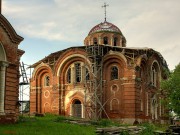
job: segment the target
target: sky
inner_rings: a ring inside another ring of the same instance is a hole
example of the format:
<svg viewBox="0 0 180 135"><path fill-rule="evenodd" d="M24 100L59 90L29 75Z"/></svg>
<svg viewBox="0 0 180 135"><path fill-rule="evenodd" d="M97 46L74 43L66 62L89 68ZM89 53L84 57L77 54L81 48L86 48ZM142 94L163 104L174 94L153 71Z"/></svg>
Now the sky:
<svg viewBox="0 0 180 135"><path fill-rule="evenodd" d="M161 53L169 66L170 70L173 70L180 61L180 0L105 0L46 0L2 0L2 14L8 19L18 34L24 38L24 39L18 47L26 52L21 59L24 63L29 65L34 63L43 58L51 53L74 46L82 46L85 38L94 26L104 21L104 10L102 7L105 1L109 6L107 8L107 21L112 23L119 27L127 41L127 47L147 47L152 48Z"/></svg>

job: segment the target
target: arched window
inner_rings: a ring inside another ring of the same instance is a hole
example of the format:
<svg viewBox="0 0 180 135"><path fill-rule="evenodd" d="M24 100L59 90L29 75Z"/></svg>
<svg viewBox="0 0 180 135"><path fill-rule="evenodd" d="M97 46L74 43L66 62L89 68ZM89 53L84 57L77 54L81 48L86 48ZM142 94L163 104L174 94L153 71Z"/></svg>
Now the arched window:
<svg viewBox="0 0 180 135"><path fill-rule="evenodd" d="M75 63L75 76L76 80L74 81L78 82L81 82L81 64L79 63Z"/></svg>
<svg viewBox="0 0 180 135"><path fill-rule="evenodd" d="M154 62L151 68L151 81L152 85L156 87L157 86L158 78L158 64L155 62Z"/></svg>
<svg viewBox="0 0 180 135"><path fill-rule="evenodd" d="M97 38L93 38L93 41L94 45L97 45Z"/></svg>
<svg viewBox="0 0 180 135"><path fill-rule="evenodd" d="M110 110L113 111L118 111L119 109L119 100L114 98L114 99L111 100L110 105Z"/></svg>
<svg viewBox="0 0 180 135"><path fill-rule="evenodd" d="M157 73L157 72L154 66L152 68L152 83L155 87L156 85L156 81L157 77L156 79Z"/></svg>
<svg viewBox="0 0 180 135"><path fill-rule="evenodd" d="M71 83L71 67L70 67L67 72L67 82L70 83Z"/></svg>
<svg viewBox="0 0 180 135"><path fill-rule="evenodd" d="M46 86L50 86L50 77L49 76L45 76L44 81L44 85Z"/></svg>
<svg viewBox="0 0 180 135"><path fill-rule="evenodd" d="M116 36L114 39L114 46L118 46L117 45L118 38Z"/></svg>
<svg viewBox="0 0 180 135"><path fill-rule="evenodd" d="M115 66L114 65L111 69L111 80L119 79L118 78L118 68Z"/></svg>
<svg viewBox="0 0 180 135"><path fill-rule="evenodd" d="M103 43L106 44L108 44L108 37L104 37L103 39Z"/></svg>
<svg viewBox="0 0 180 135"><path fill-rule="evenodd" d="M86 72L85 78L86 80L90 80L90 77L88 69L86 67L86 71L85 74Z"/></svg>

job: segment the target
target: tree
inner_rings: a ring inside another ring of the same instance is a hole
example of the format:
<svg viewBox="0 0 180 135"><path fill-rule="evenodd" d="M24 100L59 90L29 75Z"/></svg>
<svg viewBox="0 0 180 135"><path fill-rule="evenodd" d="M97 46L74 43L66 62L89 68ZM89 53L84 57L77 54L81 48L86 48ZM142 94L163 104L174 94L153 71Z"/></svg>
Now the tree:
<svg viewBox="0 0 180 135"><path fill-rule="evenodd" d="M171 73L168 79L163 81L162 80L161 86L162 90L166 92L168 97L167 98L168 102L169 100L169 105L168 105L170 109L174 111L179 117L180 115L180 62L175 68L175 70L171 72Z"/></svg>

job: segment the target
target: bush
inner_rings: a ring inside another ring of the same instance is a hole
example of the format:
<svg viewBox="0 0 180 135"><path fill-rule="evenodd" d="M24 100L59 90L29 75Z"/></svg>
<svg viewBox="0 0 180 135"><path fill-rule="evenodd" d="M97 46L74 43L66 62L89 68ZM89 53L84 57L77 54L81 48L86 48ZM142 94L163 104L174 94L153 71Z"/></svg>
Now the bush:
<svg viewBox="0 0 180 135"><path fill-rule="evenodd" d="M143 126L145 128L141 133L140 135L154 135L153 130L154 132L155 126L153 124L149 123L144 123L140 125Z"/></svg>

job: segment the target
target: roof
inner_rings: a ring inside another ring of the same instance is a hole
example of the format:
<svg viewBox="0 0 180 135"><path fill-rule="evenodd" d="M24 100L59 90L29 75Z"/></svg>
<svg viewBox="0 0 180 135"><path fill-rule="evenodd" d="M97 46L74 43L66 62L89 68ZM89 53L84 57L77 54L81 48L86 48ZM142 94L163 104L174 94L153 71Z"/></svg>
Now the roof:
<svg viewBox="0 0 180 135"><path fill-rule="evenodd" d="M153 48L144 47L140 48L142 47L116 47L108 45L99 45L102 46L105 50L106 51L112 50L114 51L118 51L127 55L132 55L132 52L136 58L136 56L144 55L142 54L147 53L149 56L153 54L154 53L156 53L159 57L163 66L166 66L164 67L168 68L167 64L165 60L162 55L158 52L152 49ZM53 65L64 52L70 49L80 48L82 49L86 49L87 46L75 46L73 47L72 47L62 50L52 53L46 57L37 62L30 66L31 68L35 68L37 66L41 63L43 62L44 63L48 63L50 65L52 64ZM91 46L93 46L92 44Z"/></svg>
<svg viewBox="0 0 180 135"><path fill-rule="evenodd" d="M111 32L115 32L121 34L122 34L119 28L113 24L106 21L104 22L99 24L93 27L90 31L88 35L99 32L103 32L106 31Z"/></svg>
<svg viewBox="0 0 180 135"><path fill-rule="evenodd" d="M30 68L34 68L39 65L39 64L43 62L44 63L54 64L58 59L62 53L63 53L67 50L75 48L83 48L86 46L75 46L73 47L72 47L62 50L49 54L49 55L35 63L30 66Z"/></svg>

